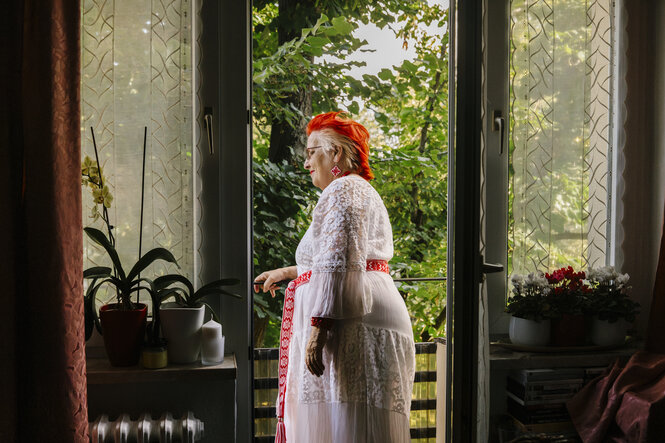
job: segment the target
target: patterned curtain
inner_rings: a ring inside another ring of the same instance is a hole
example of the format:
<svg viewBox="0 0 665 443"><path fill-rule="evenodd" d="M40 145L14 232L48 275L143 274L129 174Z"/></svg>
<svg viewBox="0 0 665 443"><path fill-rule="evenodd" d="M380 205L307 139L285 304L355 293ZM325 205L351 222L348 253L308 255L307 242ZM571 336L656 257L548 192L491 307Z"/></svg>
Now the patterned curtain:
<svg viewBox="0 0 665 443"><path fill-rule="evenodd" d="M81 224L79 71L80 11L79 2L24 0L4 3L0 27L0 54L4 55L0 73L3 84L0 108L0 204L4 214L0 219L0 278L3 283L3 308L0 313L0 375L0 442L60 442L85 443L89 442L88 431L82 276L82 228Z"/></svg>
<svg viewBox="0 0 665 443"><path fill-rule="evenodd" d="M509 271L520 273L538 270L546 271L565 265L581 268L605 265L607 245L610 230L608 185L611 166L611 138L612 0L511 0L511 55L510 66L511 90L510 131L511 135L509 225Z"/></svg>
<svg viewBox="0 0 665 443"><path fill-rule="evenodd" d="M82 49L81 106L82 156L95 157L90 127L94 128L99 158L113 199L109 213L120 257L125 267L132 266L138 258L144 126L147 127L147 144L142 254L154 247L165 247L174 254L183 273L190 278L194 275L192 177L193 162L192 117L192 8L190 0L146 0L134 1L82 0ZM85 239L84 250L85 266L111 264L100 248ZM88 187L83 194L83 224L106 231L104 222L91 219L93 200ZM157 262L147 273L152 275L175 271L174 267Z"/></svg>

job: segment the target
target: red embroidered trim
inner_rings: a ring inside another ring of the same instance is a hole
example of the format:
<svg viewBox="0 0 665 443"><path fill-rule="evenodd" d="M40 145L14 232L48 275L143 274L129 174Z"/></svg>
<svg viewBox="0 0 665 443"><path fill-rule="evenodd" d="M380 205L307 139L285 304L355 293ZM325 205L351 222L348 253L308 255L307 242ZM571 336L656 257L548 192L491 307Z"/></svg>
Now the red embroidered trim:
<svg viewBox="0 0 665 443"><path fill-rule="evenodd" d="M311 270L302 274L289 283L285 293L285 297L283 311L283 317L280 334L279 368L278 371L278 397L279 405L277 415L278 419L283 419L284 415L284 403L286 388L286 377L288 370L288 352L292 330L292 322L294 306L294 297L297 287L310 281Z"/></svg>
<svg viewBox="0 0 665 443"><path fill-rule="evenodd" d="M284 414L284 404L286 389L286 378L288 371L288 352L292 333L294 304L294 298L296 290L298 287L309 282L311 277L312 271L310 270L300 275L294 280L290 282L285 292L285 296L280 335L279 364L278 377L279 377L278 390L278 401L279 403L277 411L278 425L278 431L281 431L281 436L285 436L285 430L283 422ZM366 270L389 273L389 269L388 262L384 260L368 260ZM316 318L322 321L333 319L313 317L312 322L313 326Z"/></svg>
<svg viewBox="0 0 665 443"><path fill-rule="evenodd" d="M320 317L312 317L311 320L311 325L319 328L328 330L331 329L334 323L334 320L330 318Z"/></svg>
<svg viewBox="0 0 665 443"><path fill-rule="evenodd" d="M368 260L367 262L367 266L366 270L369 271L377 271L387 273L391 272L387 261L383 260Z"/></svg>

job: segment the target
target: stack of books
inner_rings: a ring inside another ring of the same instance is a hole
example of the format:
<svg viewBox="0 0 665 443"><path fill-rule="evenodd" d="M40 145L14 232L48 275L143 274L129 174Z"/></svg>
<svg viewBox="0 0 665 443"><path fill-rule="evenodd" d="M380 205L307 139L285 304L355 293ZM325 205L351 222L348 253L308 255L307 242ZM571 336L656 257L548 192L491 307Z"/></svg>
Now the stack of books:
<svg viewBox="0 0 665 443"><path fill-rule="evenodd" d="M563 434L575 431L566 408L566 402L581 389L585 381L585 370L581 368L560 368L558 369L524 369L515 371L509 374L506 385L507 403L507 409L518 428L525 432L553 434Z"/></svg>
<svg viewBox="0 0 665 443"><path fill-rule="evenodd" d="M602 375L604 375L608 368L603 366L604 367L589 367L585 368L585 375L584 386L592 380Z"/></svg>

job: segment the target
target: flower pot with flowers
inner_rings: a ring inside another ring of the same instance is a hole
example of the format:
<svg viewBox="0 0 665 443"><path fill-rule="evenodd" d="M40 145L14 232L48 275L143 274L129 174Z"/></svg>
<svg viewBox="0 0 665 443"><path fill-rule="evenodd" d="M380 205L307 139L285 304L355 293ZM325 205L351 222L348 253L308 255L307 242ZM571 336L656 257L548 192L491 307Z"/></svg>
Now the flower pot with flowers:
<svg viewBox="0 0 665 443"><path fill-rule="evenodd" d="M588 299L591 289L585 282L585 275L584 271L576 272L569 266L563 267L545 275L551 289L549 298L552 308L552 327L551 344L555 346L580 346L585 344L586 338L586 326L585 315L588 303Z"/></svg>
<svg viewBox="0 0 665 443"><path fill-rule="evenodd" d="M552 314L549 299L549 286L544 274L539 272L523 275L515 274L510 278L513 286L513 294L509 297L505 311L512 315L509 327L509 336L512 343L529 346L544 346L548 344L550 339L550 319Z"/></svg>
<svg viewBox="0 0 665 443"><path fill-rule="evenodd" d="M611 265L595 269L590 268L587 275L587 279L591 288L591 292L589 296L589 311L592 316L591 333L591 340L595 345L604 346L616 346L624 343L629 324L633 322L639 311L639 303L632 301L628 295L629 286L628 285L629 278L628 274L620 274Z"/></svg>

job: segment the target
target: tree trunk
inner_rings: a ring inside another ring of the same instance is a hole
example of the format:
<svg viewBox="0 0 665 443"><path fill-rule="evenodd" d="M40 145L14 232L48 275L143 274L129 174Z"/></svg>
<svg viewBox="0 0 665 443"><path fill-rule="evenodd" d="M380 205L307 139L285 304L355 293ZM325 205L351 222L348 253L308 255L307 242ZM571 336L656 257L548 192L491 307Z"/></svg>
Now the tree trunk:
<svg viewBox="0 0 665 443"><path fill-rule="evenodd" d="M302 116L293 128L287 121L278 118L271 121L271 129L269 153L269 160L274 163L278 163L284 160L290 161L292 157L290 147L295 152L304 152L307 140L306 132L307 118L312 114L312 87L302 87L295 93L288 95L281 100L282 106L287 107L292 106L299 110ZM300 36L303 27L312 27L319 15L315 0L280 0L278 7L279 16L278 23L278 44L282 44Z"/></svg>
<svg viewBox="0 0 665 443"><path fill-rule="evenodd" d="M294 129L287 121L281 120L273 120L271 127L269 154L269 160L274 163L278 163L284 160L289 161L292 159L292 152L290 148L296 153L304 152L307 141L306 128L308 121L305 116L310 116L312 112L311 98L312 92L311 88L307 87L301 89L296 93L288 95L281 100L282 106L287 107L292 105L299 109L303 116Z"/></svg>
<svg viewBox="0 0 665 443"><path fill-rule="evenodd" d="M269 321L268 317L260 318L254 312L254 348L259 348L264 347L264 342L265 334Z"/></svg>

